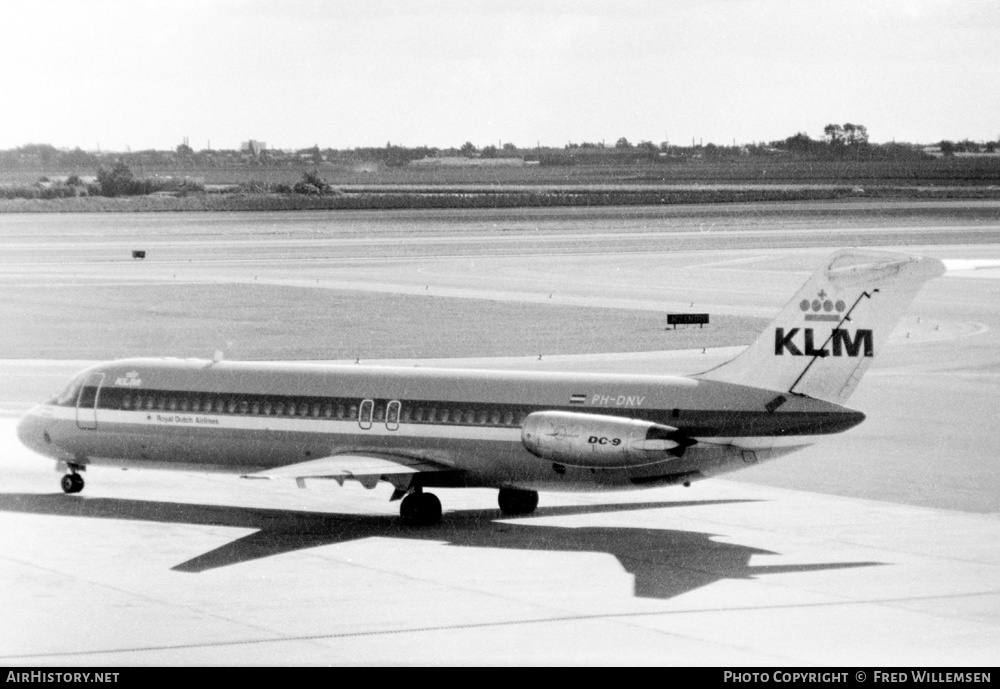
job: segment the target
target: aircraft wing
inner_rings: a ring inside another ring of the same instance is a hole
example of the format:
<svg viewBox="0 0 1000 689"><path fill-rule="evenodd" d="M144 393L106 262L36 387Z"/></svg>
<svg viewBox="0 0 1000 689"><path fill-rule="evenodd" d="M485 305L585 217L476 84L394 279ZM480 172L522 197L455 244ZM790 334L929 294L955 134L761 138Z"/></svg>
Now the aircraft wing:
<svg viewBox="0 0 1000 689"><path fill-rule="evenodd" d="M259 479L294 479L301 486L304 479L332 479L342 485L344 480L350 479L357 480L367 487L372 487L384 476L430 472L454 471L454 468L442 463L427 459L387 453L361 453L354 452L329 456L246 475L242 478Z"/></svg>

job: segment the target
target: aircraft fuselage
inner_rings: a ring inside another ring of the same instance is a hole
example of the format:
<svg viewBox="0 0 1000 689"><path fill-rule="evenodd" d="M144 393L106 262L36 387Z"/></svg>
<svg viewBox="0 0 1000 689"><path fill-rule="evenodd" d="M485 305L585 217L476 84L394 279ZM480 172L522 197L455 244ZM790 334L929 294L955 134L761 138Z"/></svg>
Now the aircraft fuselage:
<svg viewBox="0 0 1000 689"><path fill-rule="evenodd" d="M845 431L865 419L862 413L834 403L793 394L697 378L360 366L163 359L133 359L100 364L78 375L64 393L34 408L18 426L22 441L37 452L79 468L95 465L217 471L246 475L320 458L350 454L398 456L431 463L447 470L413 474L417 486L484 486L550 490L615 489L684 482L723 473L797 449L820 435ZM536 412L583 421L570 430L555 427L541 442L566 442L598 453L611 452L623 443L639 447L631 459L573 462L554 460L523 437L526 418ZM623 434L628 423L670 429L672 440L633 442ZM599 419L588 433L587 419ZM634 460L637 452L649 461Z"/></svg>

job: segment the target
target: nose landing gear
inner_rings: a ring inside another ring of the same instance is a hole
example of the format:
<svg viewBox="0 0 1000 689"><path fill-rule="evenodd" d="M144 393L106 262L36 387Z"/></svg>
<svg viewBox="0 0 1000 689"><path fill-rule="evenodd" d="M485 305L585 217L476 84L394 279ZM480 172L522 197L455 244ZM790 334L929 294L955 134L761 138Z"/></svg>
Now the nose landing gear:
<svg viewBox="0 0 1000 689"><path fill-rule="evenodd" d="M75 468L71 467L70 472L64 475L61 480L60 483L62 490L67 494L72 494L81 492L85 484L83 477L78 473Z"/></svg>

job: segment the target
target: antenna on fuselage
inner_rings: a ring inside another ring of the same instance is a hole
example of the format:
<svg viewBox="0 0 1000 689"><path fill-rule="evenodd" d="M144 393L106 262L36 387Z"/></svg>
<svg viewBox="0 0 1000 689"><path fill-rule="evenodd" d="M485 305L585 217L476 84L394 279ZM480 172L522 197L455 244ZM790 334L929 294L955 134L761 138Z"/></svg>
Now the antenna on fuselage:
<svg viewBox="0 0 1000 689"><path fill-rule="evenodd" d="M213 364L218 363L223 360L224 356L224 352L220 349L216 349L213 356L212 361Z"/></svg>

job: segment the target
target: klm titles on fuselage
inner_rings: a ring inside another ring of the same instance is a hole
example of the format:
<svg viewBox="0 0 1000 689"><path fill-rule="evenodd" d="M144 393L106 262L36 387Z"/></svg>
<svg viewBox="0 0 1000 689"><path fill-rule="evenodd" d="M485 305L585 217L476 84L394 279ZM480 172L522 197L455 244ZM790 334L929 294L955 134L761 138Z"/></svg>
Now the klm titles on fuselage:
<svg viewBox="0 0 1000 689"><path fill-rule="evenodd" d="M834 328L828 338L821 330L818 338L813 328L792 328L787 331L779 326L775 331L775 355L780 356L786 353L793 356L827 357L831 355L837 357L845 356L852 357L873 357L873 331L869 329L857 329L853 335L846 329Z"/></svg>

